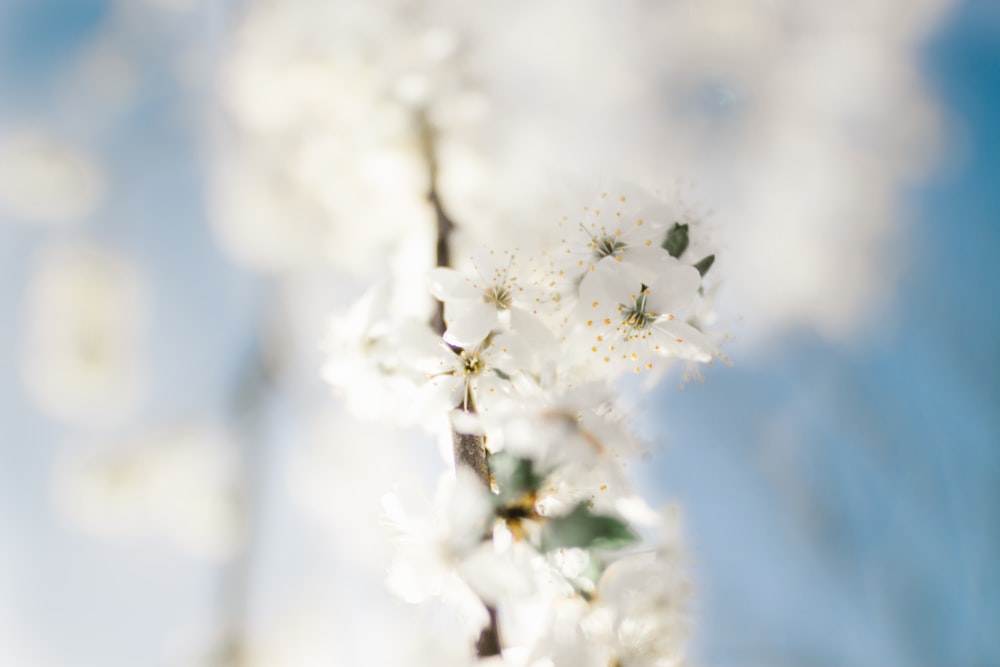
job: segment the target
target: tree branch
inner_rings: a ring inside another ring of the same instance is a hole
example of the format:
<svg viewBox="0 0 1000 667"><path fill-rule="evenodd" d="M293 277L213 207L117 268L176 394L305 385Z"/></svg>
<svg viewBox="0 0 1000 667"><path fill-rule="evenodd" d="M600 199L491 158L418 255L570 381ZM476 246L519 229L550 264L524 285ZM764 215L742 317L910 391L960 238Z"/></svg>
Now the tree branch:
<svg viewBox="0 0 1000 667"><path fill-rule="evenodd" d="M453 450L456 466L465 466L472 470L488 489L490 487L490 473L486 456L483 436L472 434L461 433L453 428L452 433Z"/></svg>
<svg viewBox="0 0 1000 667"><path fill-rule="evenodd" d="M434 133L425 113L421 112L418 117L422 150L428 171L428 189L426 197L435 212L436 234L435 257L436 266L441 267L451 266L450 237L456 226L443 208L437 185L438 169ZM436 300L435 311L432 320L432 326L439 335L443 334L446 328L443 313L443 303Z"/></svg>
<svg viewBox="0 0 1000 667"><path fill-rule="evenodd" d="M451 265L450 237L456 226L444 209L438 190L438 168L434 132L425 112L420 112L419 117L421 144L428 171L428 184L427 199L435 212L436 234L435 259L437 267L447 267ZM489 490L491 476L486 455L484 436L459 432L452 427L453 454L456 466L468 466ZM483 658L500 654L500 640L495 607L488 605L489 622L476 643L476 655ZM446 330L442 302L437 301L432 321L433 329L442 336ZM473 413L474 408L458 408Z"/></svg>
<svg viewBox="0 0 1000 667"><path fill-rule="evenodd" d="M229 407L231 423L240 445L236 494L238 529L238 548L223 569L220 587L223 638L216 650L213 664L219 667L246 667L252 660L248 650L248 620L254 573L261 541L261 521L265 492L267 447L265 417L268 403L285 367L283 335L267 322L281 322L282 318L273 316L265 310L274 306L270 298L260 319L262 324L258 338L254 341L236 381Z"/></svg>

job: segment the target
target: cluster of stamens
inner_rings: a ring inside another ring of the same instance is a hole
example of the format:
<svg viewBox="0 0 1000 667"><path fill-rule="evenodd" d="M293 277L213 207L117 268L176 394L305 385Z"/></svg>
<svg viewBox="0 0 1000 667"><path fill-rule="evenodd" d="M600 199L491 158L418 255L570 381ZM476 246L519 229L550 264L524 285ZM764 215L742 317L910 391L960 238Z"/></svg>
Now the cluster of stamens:
<svg viewBox="0 0 1000 667"><path fill-rule="evenodd" d="M648 290L644 288L637 296L633 295L633 301L632 305L620 304L618 310L622 317L622 323L623 327L627 333L627 337L632 337L638 331L646 328L656 317L655 313L646 310L646 301L648 294Z"/></svg>
<svg viewBox="0 0 1000 667"><path fill-rule="evenodd" d="M486 289L483 298L485 303L492 304L499 310L506 310L510 308L512 304L512 295L511 290L507 288L505 284L493 285Z"/></svg>
<svg viewBox="0 0 1000 667"><path fill-rule="evenodd" d="M467 376L472 376L480 374L484 367L484 365L478 353L468 354L463 350L460 355L462 363L462 373Z"/></svg>
<svg viewBox="0 0 1000 667"><path fill-rule="evenodd" d="M627 246L615 236L607 235L600 238L594 237L592 241L589 245L593 250L596 257L601 259L619 252L623 252Z"/></svg>

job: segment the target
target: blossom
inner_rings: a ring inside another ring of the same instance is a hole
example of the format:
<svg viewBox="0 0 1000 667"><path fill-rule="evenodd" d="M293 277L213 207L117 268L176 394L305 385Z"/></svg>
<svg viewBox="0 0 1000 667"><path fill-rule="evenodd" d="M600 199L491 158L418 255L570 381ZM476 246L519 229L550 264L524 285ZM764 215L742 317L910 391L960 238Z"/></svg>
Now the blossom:
<svg viewBox="0 0 1000 667"><path fill-rule="evenodd" d="M0 136L0 209L18 219L28 222L55 224L66 224L78 222L87 217L100 204L106 189L106 177L94 157L71 146L46 132L29 129L23 129Z"/></svg>
<svg viewBox="0 0 1000 667"><path fill-rule="evenodd" d="M59 509L86 531L105 536L145 535L162 539L190 554L214 560L229 558L242 540L236 496L236 462L232 443L222 430L210 424L188 424L153 430L96 447L87 446L64 459L54 478L54 494Z"/></svg>
<svg viewBox="0 0 1000 667"><path fill-rule="evenodd" d="M542 292L533 285L525 285L519 280L515 256L508 251L496 252L491 250L481 252L472 258L473 272L463 274L451 268L437 267L431 273L431 294L444 303L447 328L442 338L451 345L464 347L477 344L494 330L513 330L530 335L542 346L552 338L544 324L535 317L542 300Z"/></svg>
<svg viewBox="0 0 1000 667"><path fill-rule="evenodd" d="M309 0L286 2L250 2L230 35L220 68L220 91L224 128L214 143L212 166L212 222L226 251L258 269L290 271L326 263L362 274L368 267L366 259L394 246L412 229L431 229L433 223L425 195L429 176L421 145L422 115L453 130L471 114L460 111L469 96L478 95L466 85L458 53L461 39L446 25L423 22L394 2L378 6L362 3L315 3ZM349 237L351 252L343 252L345 238Z"/></svg>
<svg viewBox="0 0 1000 667"><path fill-rule="evenodd" d="M483 422L494 450L501 448L517 456L530 458L543 469L550 469L567 464L593 465L602 458L618 459L637 454L638 447L616 407L608 387L597 383L591 383L558 392L531 384L520 389L525 395L525 400L505 411L484 417Z"/></svg>
<svg viewBox="0 0 1000 667"><path fill-rule="evenodd" d="M402 358L406 353L397 338L406 332L404 325L410 323L392 317L389 306L390 286L387 280L374 285L345 312L336 314L329 319L327 335L320 348L327 354L320 373L339 395L343 395L352 411L361 416L372 418L392 418L398 422L409 422L411 415L397 408L397 403L404 404L416 390L416 381L406 373L407 368Z"/></svg>
<svg viewBox="0 0 1000 667"><path fill-rule="evenodd" d="M438 341L434 348L426 350L419 364L428 376L427 390L431 404L442 403L452 407L460 405L467 410L486 410L513 389L512 377L518 374L526 367L525 360L531 356L519 338L512 334L499 334L489 337L476 346L465 349L456 349Z"/></svg>
<svg viewBox="0 0 1000 667"><path fill-rule="evenodd" d="M28 289L24 328L24 351L21 364L26 386L39 408L51 417L79 423L121 419L137 405L143 387L142 338L145 327L145 293L138 268L113 248L90 244L74 243L46 246L38 258Z"/></svg>
<svg viewBox="0 0 1000 667"><path fill-rule="evenodd" d="M619 187L614 193L602 192L595 203L585 207L574 217L564 216L560 222L563 232L559 262L560 275L578 276L609 266L606 261L631 264L644 273L654 272L666 253L661 247L667 226L672 219L670 210L643 191L623 195Z"/></svg>
<svg viewBox="0 0 1000 667"><path fill-rule="evenodd" d="M691 589L675 551L659 550L628 555L611 564L602 574L592 598L585 600L577 597L562 604L559 615L553 615L548 636L540 642L539 650L549 652L555 665L578 665L582 667L675 667L684 664L684 648L688 633L686 608Z"/></svg>
<svg viewBox="0 0 1000 667"><path fill-rule="evenodd" d="M592 618L591 638L608 651L616 662L624 667L672 667L682 664L684 647L688 634L686 609L691 587L680 561L680 554L676 550L664 549L630 555L615 562L604 572L598 584L596 612Z"/></svg>
<svg viewBox="0 0 1000 667"><path fill-rule="evenodd" d="M671 258L661 260L655 276L648 282L630 264L608 265L606 269L586 276L580 285L580 299L577 310L589 335L590 353L615 371L632 370L639 372L653 369L658 361L668 356L705 362L711 359L714 346L704 334L676 316L693 303L700 281L698 271Z"/></svg>
<svg viewBox="0 0 1000 667"><path fill-rule="evenodd" d="M454 477L444 476L439 483L435 503L413 489L398 489L383 498L385 522L392 530L398 549L386 582L391 592L408 602L419 603L435 598L456 613L458 621L471 638L475 638L489 620L483 600L493 603L508 594L522 594L531 590L530 576L522 571L516 562L486 538L490 533L493 509L490 493L470 470L459 467Z"/></svg>

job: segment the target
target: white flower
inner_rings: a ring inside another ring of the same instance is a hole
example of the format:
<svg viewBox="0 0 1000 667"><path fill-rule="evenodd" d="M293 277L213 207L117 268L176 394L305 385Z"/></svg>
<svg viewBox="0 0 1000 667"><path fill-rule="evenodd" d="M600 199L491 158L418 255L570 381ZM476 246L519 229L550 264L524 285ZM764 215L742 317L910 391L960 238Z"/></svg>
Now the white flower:
<svg viewBox="0 0 1000 667"><path fill-rule="evenodd" d="M391 532L398 551L387 581L391 591L406 601L416 603L432 596L441 594L445 581L462 559L474 551L486 533L492 509L487 490L473 474L460 467L454 478L443 476L438 485L437 496L434 502L418 489L401 487L383 497L384 522Z"/></svg>
<svg viewBox="0 0 1000 667"><path fill-rule="evenodd" d="M627 264L603 263L607 268L587 275L581 284L577 311L587 332L590 354L616 372L652 370L659 360L670 357L706 362L711 359L714 346L704 334L681 320L677 314L692 305L701 279L696 270L669 257L661 262L653 279L642 277L639 271Z"/></svg>
<svg viewBox="0 0 1000 667"><path fill-rule="evenodd" d="M368 258L396 244L412 229L433 229L433 220L426 199L428 167L421 145L422 113L451 136L466 115L455 109L471 93L463 83L462 59L455 57L462 38L447 26L425 22L396 3L330 3L292 0L288 2L250 2L230 35L220 68L219 86L225 129L213 143L212 221L225 249L240 260L266 270L295 271L306 265L330 264L361 273L368 269Z"/></svg>
<svg viewBox="0 0 1000 667"><path fill-rule="evenodd" d="M31 396L47 415L79 423L118 419L128 414L139 401L143 382L141 345L144 326L144 293L137 267L111 248L90 245L62 244L43 249L29 284L24 322L24 350L21 363L25 381Z"/></svg>
<svg viewBox="0 0 1000 667"><path fill-rule="evenodd" d="M433 348L425 350L418 362L419 367L427 373L428 379L427 391L429 404L441 404L451 407L461 405L463 409L485 411L509 394L513 388L512 378L529 366L524 362L532 356L518 336L511 334L499 334L488 338L478 345L465 349L454 349L439 340Z"/></svg>
<svg viewBox="0 0 1000 667"><path fill-rule="evenodd" d="M436 598L457 614L456 620L473 639L487 623L488 617L483 601L494 603L502 597L525 594L531 590L530 576L523 571L522 566L487 539L493 515L493 507L488 491L470 470L460 467L453 478L449 475L441 479L435 504L418 493L399 490L383 497L386 524L392 529L398 549L386 582L391 592L413 604Z"/></svg>
<svg viewBox="0 0 1000 667"><path fill-rule="evenodd" d="M628 556L612 564L602 576L598 586L597 598L602 611L608 612L605 616L610 622L609 632L601 638L622 667L672 667L682 664L684 649L688 634L687 619L687 605L690 594L690 585L678 560L672 552L648 552Z"/></svg>
<svg viewBox="0 0 1000 667"><path fill-rule="evenodd" d="M578 215L563 218L560 223L564 235L558 260L561 276L579 277L583 273L599 270L607 259L615 263L631 263L644 274L655 270L664 255L670 256L661 246L668 224L673 220L669 209L646 193L639 191L624 194L619 187L611 193L603 192L592 206L583 207Z"/></svg>
<svg viewBox="0 0 1000 667"><path fill-rule="evenodd" d="M535 317L542 299L540 290L519 280L515 256L508 251L496 252L491 250L481 252L472 258L472 272L463 274L451 268L439 267L431 271L431 293L445 305L445 320L448 325L443 337L448 344L464 347L477 344L495 330L513 330L537 338L537 344L544 346L553 338L542 322Z"/></svg>
<svg viewBox="0 0 1000 667"><path fill-rule="evenodd" d="M588 604L578 597L568 601L552 619L548 635L539 648L551 652L554 664L559 667L678 667L684 663L684 650L688 635L687 610L690 587L683 570L672 552L644 552L626 556L610 565L600 578L595 595Z"/></svg>
<svg viewBox="0 0 1000 667"><path fill-rule="evenodd" d="M521 387L526 399L509 410L483 418L492 448L502 448L522 458L532 458L542 469L551 469L564 464L594 465L601 458L620 458L637 454L638 448L626 424L617 413L608 388L602 384L591 383L562 392L547 391L533 385Z"/></svg>
<svg viewBox="0 0 1000 667"><path fill-rule="evenodd" d="M45 133L32 130L20 130L0 137L0 208L14 218L30 222L60 224L77 222L91 213L101 201L105 190L105 178L94 158Z"/></svg>
<svg viewBox="0 0 1000 667"><path fill-rule="evenodd" d="M638 502L624 469L625 459L638 453L639 449L626 424L615 411L604 386L591 384L560 394L522 387L519 401L511 401L483 415L476 415L476 420L485 436L492 452L502 451L521 459L529 459L533 464L533 472L545 479L531 499L534 510L543 515L555 515L568 512L582 500L597 508L617 513L620 503L627 501L633 505Z"/></svg>
<svg viewBox="0 0 1000 667"><path fill-rule="evenodd" d="M417 388L416 380L406 374L408 368L401 357L406 355L397 339L405 331L402 322L390 318L388 281L383 281L374 285L344 313L333 316L329 319L328 334L321 347L327 355L320 374L337 392L345 397L348 407L359 416L374 418L391 418L397 422L408 423L412 416L396 407L412 398Z"/></svg>
<svg viewBox="0 0 1000 667"><path fill-rule="evenodd" d="M242 538L235 492L235 464L231 442L216 427L194 424L144 433L134 438L68 457L57 472L54 481L56 501L60 509L87 531L109 537L142 534L165 539L188 553L212 559L228 558Z"/></svg>

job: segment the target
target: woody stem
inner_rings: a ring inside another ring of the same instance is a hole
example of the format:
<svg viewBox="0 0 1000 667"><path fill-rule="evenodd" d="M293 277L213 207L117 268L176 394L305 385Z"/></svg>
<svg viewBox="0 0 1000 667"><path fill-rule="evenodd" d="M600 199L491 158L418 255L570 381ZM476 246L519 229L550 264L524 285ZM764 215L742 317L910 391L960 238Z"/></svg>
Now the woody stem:
<svg viewBox="0 0 1000 667"><path fill-rule="evenodd" d="M438 189L438 167L434 131L425 113L421 113L419 117L423 153L428 171L428 189L426 197L434 211L436 227L435 261L437 267L446 267L451 265L450 238L456 226L445 210ZM465 466L472 470L486 487L490 488L490 473L486 452L484 435L461 433L452 428L453 451L456 467ZM500 642L496 611L492 606L487 605L489 621L476 643L476 655L483 658L500 654ZM432 323L434 330L441 336L445 330L443 302L436 302ZM472 401L464 401L459 409L469 412L476 412Z"/></svg>

